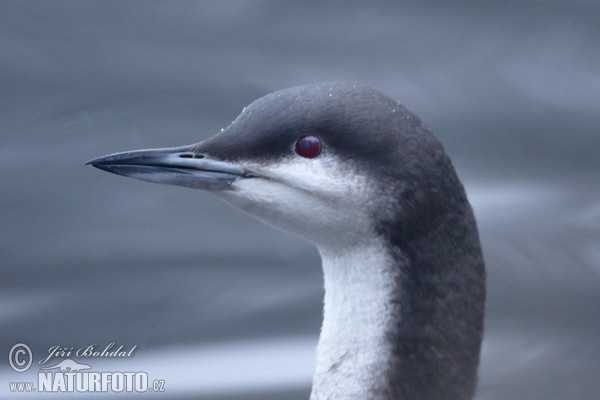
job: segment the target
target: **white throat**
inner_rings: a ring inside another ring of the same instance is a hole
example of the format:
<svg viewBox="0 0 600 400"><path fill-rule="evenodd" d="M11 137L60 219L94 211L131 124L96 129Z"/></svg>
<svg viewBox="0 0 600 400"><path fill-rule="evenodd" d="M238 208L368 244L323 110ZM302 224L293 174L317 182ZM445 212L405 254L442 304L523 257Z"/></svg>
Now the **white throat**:
<svg viewBox="0 0 600 400"><path fill-rule="evenodd" d="M332 399L366 399L385 388L389 367L389 360L392 349L387 334L393 323L392 318L401 314L393 308L399 306L391 300L397 290L395 277L400 272L381 242L377 242L340 251L331 251L327 249L320 249L323 265L325 289L324 318L317 353L317 361L312 390L311 400Z"/></svg>

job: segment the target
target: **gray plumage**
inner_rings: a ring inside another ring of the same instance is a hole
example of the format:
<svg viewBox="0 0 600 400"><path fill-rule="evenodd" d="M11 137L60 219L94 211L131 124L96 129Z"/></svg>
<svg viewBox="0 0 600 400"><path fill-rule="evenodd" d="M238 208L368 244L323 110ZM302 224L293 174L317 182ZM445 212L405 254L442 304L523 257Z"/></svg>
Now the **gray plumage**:
<svg viewBox="0 0 600 400"><path fill-rule="evenodd" d="M272 93L252 103L222 132L198 144L179 148L121 153L93 160L88 163L110 172L160 183L174 184L210 190L269 223L302 236L318 245L324 261L326 292L325 319L321 340L312 398L346 398L359 394L370 399L470 399L474 395L482 334L485 296L485 273L476 224L464 190L443 147L419 119L396 101L370 88L344 84L305 86ZM355 326L362 327L371 309L385 314L379 321L381 329L363 328L374 340L363 340L332 316L344 312L349 294L355 302L351 307L365 307L363 315L359 312ZM313 161L294 153L294 144L306 134L320 139L322 151ZM366 260L378 260L379 265L362 264L348 267L348 271L328 272L327 268L346 269L335 261L356 249L364 249ZM375 293L363 296L339 288L339 274L368 292L393 288L382 297ZM340 338L340 348L329 352L327 335ZM328 304L327 291L335 287L343 296L329 296L335 304ZM371 274L382 274L370 284Z"/></svg>

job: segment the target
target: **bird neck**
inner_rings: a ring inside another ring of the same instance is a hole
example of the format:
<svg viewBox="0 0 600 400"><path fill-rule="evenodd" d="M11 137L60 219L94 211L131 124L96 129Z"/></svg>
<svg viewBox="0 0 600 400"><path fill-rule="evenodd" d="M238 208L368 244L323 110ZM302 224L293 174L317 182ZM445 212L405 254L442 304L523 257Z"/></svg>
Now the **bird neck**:
<svg viewBox="0 0 600 400"><path fill-rule="evenodd" d="M394 319L400 317L394 311L393 301L398 292L395 286L397 270L392 259L380 243L372 243L344 251L331 251L327 249L320 249L322 259L325 285L324 316L317 352L317 360L312 392L311 400L342 398L373 398L370 394L385 386L388 373L389 359L392 349L388 336L390 327L394 325Z"/></svg>
<svg viewBox="0 0 600 400"><path fill-rule="evenodd" d="M343 251L320 250L323 262L325 288L324 317L317 353L317 362L313 384L311 400L343 398L394 399L398 400L471 399L474 393L482 332L484 293L483 263L472 215L457 235L445 225L419 238L413 238L401 248L387 238Z"/></svg>

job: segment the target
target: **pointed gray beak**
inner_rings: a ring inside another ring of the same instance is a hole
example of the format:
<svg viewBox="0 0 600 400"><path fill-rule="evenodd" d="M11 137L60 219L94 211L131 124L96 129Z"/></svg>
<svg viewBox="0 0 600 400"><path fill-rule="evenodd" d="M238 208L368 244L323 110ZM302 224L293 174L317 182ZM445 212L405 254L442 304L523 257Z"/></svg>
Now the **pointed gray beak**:
<svg viewBox="0 0 600 400"><path fill-rule="evenodd" d="M237 165L212 159L205 155L192 151L193 145L181 147L157 149L140 150L113 154L89 160L86 164L115 174L143 180L149 182L182 186L192 188L208 190L232 190L231 184L238 179L247 176L246 171Z"/></svg>

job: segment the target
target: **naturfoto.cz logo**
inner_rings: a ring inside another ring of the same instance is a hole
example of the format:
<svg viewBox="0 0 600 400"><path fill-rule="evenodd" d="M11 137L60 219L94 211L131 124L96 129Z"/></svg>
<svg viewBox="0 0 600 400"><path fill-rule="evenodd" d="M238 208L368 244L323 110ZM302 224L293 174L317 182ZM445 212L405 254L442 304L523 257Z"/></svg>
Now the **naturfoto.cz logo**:
<svg viewBox="0 0 600 400"><path fill-rule="evenodd" d="M40 366L37 376L37 386L32 382L9 382L9 391L14 393L19 392L116 392L165 392L165 381L157 378L150 383L147 373L142 371L128 372L119 371L107 372L88 371L93 369L90 364L76 361L71 358L131 357L137 345L128 350L121 346L114 348L116 343L112 342L100 350L96 344L82 347L76 350L68 347L54 346L48 350L48 355L37 362ZM33 360L33 354L29 346L23 343L18 343L13 346L9 352L9 365L14 371L22 373L31 368ZM71 357L59 361L58 358ZM53 361L46 366L49 360Z"/></svg>

